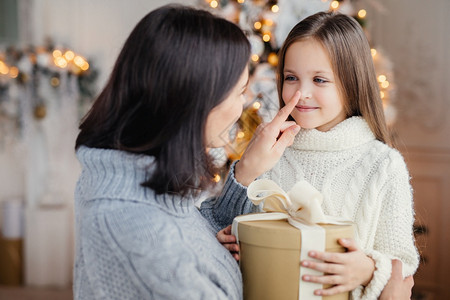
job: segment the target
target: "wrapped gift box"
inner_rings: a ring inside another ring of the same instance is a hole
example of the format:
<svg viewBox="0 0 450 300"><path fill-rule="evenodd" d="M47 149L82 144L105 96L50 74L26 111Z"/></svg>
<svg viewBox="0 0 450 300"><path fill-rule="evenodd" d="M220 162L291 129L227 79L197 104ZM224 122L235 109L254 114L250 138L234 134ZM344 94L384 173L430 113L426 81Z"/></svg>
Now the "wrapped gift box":
<svg viewBox="0 0 450 300"><path fill-rule="evenodd" d="M241 221L238 225L238 231L240 247L240 265L243 276L244 300L299 300L299 294L301 231L289 224L287 220ZM347 250L338 244L338 238L354 238L354 225L320 225L326 230L325 250L331 252L344 252ZM349 300L349 292L336 295L323 297L322 299L331 300ZM315 297L311 294L311 299Z"/></svg>

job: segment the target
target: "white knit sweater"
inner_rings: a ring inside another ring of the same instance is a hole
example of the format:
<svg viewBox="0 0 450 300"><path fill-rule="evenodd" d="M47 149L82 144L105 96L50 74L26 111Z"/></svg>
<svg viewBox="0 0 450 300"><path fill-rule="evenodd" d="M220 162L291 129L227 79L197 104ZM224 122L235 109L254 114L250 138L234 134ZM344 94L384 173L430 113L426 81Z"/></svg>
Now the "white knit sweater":
<svg viewBox="0 0 450 300"><path fill-rule="evenodd" d="M391 259L396 258L403 262L403 276L412 275L418 267L419 257L414 243L413 228L414 215L410 179L405 163L400 153L376 139L364 119L360 117L352 117L342 122L327 132L302 129L296 138L293 145L286 150L282 158L275 167L263 176L277 182L287 192L296 182L303 179L309 182L324 195L323 211L328 215L341 216L353 221L357 226L356 239L359 245L376 263L376 269L372 280L366 288L360 287L352 292L353 299L377 299L390 277L391 271Z"/></svg>

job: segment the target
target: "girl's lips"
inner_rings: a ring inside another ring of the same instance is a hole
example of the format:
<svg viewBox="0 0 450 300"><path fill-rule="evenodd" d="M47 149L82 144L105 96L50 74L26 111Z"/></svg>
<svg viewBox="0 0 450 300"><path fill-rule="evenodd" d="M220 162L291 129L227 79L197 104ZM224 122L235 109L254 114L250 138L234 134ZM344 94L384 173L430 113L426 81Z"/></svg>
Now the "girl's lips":
<svg viewBox="0 0 450 300"><path fill-rule="evenodd" d="M296 105L296 109L301 112L308 112L313 111L317 109L318 109L318 107L306 106L302 105L298 105L297 107Z"/></svg>

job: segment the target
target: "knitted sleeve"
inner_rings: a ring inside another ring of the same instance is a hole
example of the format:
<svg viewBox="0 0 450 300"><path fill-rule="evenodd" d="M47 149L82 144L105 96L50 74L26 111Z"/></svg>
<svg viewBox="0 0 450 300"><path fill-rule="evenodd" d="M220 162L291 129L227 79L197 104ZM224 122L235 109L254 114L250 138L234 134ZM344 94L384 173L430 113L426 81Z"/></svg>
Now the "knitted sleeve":
<svg viewBox="0 0 450 300"><path fill-rule="evenodd" d="M222 191L218 197L205 200L201 205L200 210L201 214L205 217L214 228L216 232L231 224L233 220L236 216L258 211L258 206L255 206L247 197L247 188L239 183L234 176L234 168L237 162L236 160L232 165Z"/></svg>
<svg viewBox="0 0 450 300"><path fill-rule="evenodd" d="M141 215L128 216L134 220L127 220L118 214L126 215L127 212L114 211L102 214L90 219L91 223L85 227L81 242L83 247L87 280L93 293L87 299L156 299L230 299L230 298L221 287L219 276L212 276L200 268L200 260L202 259L195 248L196 243L192 241L189 243L179 238L179 230L169 223L153 222L154 226L143 226L135 219L142 219ZM231 298L236 299L234 294Z"/></svg>
<svg viewBox="0 0 450 300"><path fill-rule="evenodd" d="M366 254L371 257L375 261L376 267L373 278L367 287L358 289L353 292L354 299L374 299L378 297L389 279L391 274L391 259L398 259L402 261L403 265L403 276L405 277L414 274L419 264L419 256L415 244L413 232L414 213L412 195L412 189L409 181L410 177L403 159L399 153L395 151L389 157L389 161L385 168L381 168L380 172L386 172L388 175L378 195L378 200L382 203L374 239L373 249L366 250Z"/></svg>

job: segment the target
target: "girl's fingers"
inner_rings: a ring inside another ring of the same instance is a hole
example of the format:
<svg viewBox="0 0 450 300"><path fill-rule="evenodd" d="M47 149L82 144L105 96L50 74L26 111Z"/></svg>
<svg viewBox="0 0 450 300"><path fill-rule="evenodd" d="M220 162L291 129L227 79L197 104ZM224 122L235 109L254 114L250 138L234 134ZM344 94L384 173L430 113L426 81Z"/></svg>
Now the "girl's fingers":
<svg viewBox="0 0 450 300"><path fill-rule="evenodd" d="M342 284L344 283L342 277L338 275L320 276L307 275L303 275L302 278L302 280L309 282L320 283L318 284L334 285L332 286Z"/></svg>
<svg viewBox="0 0 450 300"><path fill-rule="evenodd" d="M323 252L316 251L310 251L308 254L310 257L318 259L325 262L335 263L342 264L346 262L347 261L346 256L347 258L346 253Z"/></svg>
<svg viewBox="0 0 450 300"><path fill-rule="evenodd" d="M392 265L392 268L391 277L394 278L401 280L403 279L402 266L402 262L399 260L395 259L391 261Z"/></svg>
<svg viewBox="0 0 450 300"><path fill-rule="evenodd" d="M231 235L218 235L217 238L218 239L220 243L236 243L236 239L235 236Z"/></svg>
<svg viewBox="0 0 450 300"><path fill-rule="evenodd" d="M239 252L239 248L238 244L223 244L224 247L230 252Z"/></svg>
<svg viewBox="0 0 450 300"><path fill-rule="evenodd" d="M223 232L226 234L231 235L231 227L233 226L230 225L228 226L227 227L223 229Z"/></svg>
<svg viewBox="0 0 450 300"><path fill-rule="evenodd" d="M358 247L355 240L350 238L342 238L338 240L339 244L346 248L350 251L356 251L360 249Z"/></svg>
<svg viewBox="0 0 450 300"><path fill-rule="evenodd" d="M223 244L228 243L236 243L236 238L235 236L231 234L231 225L219 231L216 236L219 242Z"/></svg>
<svg viewBox="0 0 450 300"><path fill-rule="evenodd" d="M315 295L322 296L329 296L345 292L349 291L349 290L346 286L342 285L335 285L335 286L325 289L316 290L314 293Z"/></svg>
<svg viewBox="0 0 450 300"><path fill-rule="evenodd" d="M307 268L316 270L320 272L331 274L338 274L342 273L345 269L344 269L343 265L339 264L327 263L320 262L306 261L302 261L301 264L302 267L307 267Z"/></svg>

